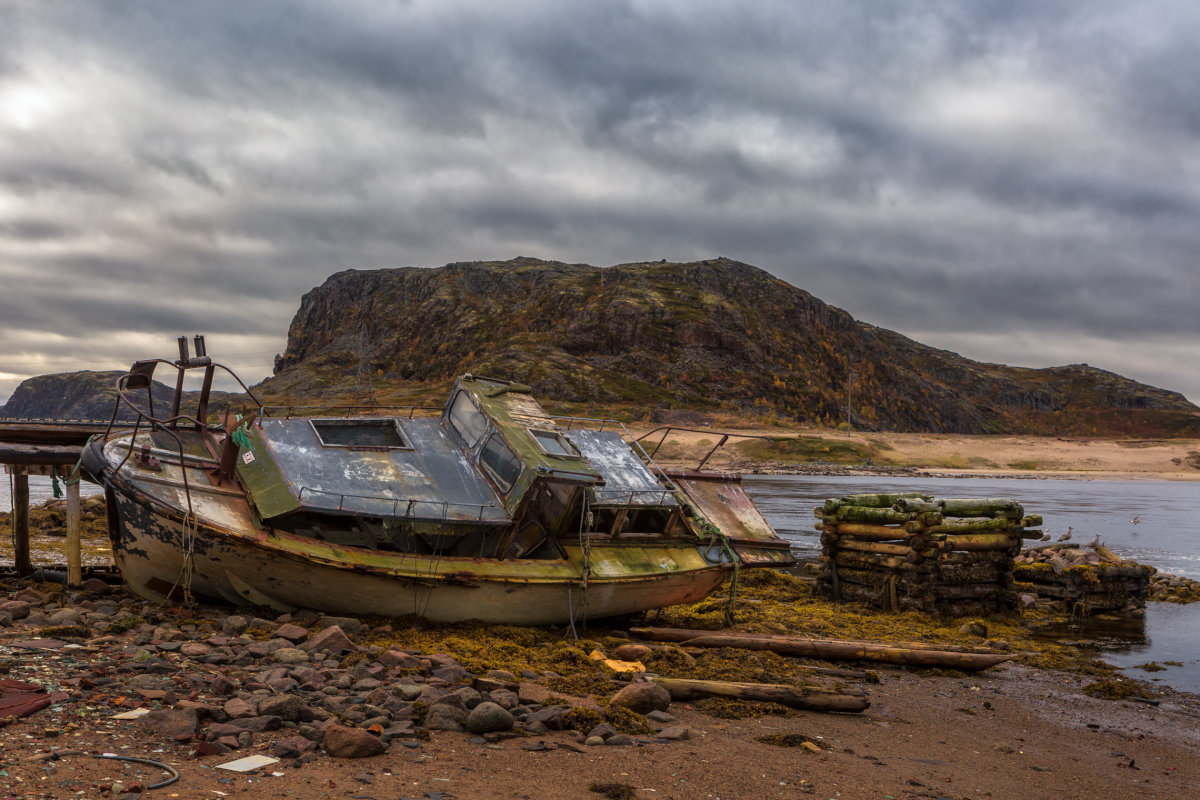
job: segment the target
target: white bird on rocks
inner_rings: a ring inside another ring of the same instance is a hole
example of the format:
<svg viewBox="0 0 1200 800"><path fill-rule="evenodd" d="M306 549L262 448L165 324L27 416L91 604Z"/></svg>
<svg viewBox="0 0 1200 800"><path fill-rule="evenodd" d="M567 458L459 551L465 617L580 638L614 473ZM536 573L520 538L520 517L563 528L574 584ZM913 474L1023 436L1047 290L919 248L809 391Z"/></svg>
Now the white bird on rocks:
<svg viewBox="0 0 1200 800"><path fill-rule="evenodd" d="M1072 536L1072 532L1073 528L1069 526L1066 533L1059 537L1057 541L1061 542L1065 542L1070 540Z"/></svg>
<svg viewBox="0 0 1200 800"><path fill-rule="evenodd" d="M1052 537L1050 531L1045 531L1038 541L1050 541Z"/></svg>

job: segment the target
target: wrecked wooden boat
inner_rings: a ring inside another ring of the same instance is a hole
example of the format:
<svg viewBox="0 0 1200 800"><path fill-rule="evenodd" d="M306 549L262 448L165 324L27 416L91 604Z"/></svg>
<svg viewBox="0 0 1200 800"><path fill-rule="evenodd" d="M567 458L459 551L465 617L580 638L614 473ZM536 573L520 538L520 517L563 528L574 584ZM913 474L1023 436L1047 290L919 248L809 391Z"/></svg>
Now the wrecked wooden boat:
<svg viewBox="0 0 1200 800"><path fill-rule="evenodd" d="M522 384L466 374L456 381L442 412L424 417L415 410L303 417L264 408L239 381L254 404L245 418L212 425L207 412L215 373L229 370L211 361L199 336L194 357L180 338L180 359L139 361L117 383L118 403L137 410L136 422L98 437L85 448L82 465L106 489L114 557L130 590L152 600L208 599L281 610L305 607L332 613L517 624L551 624L625 614L701 599L741 568L792 565L794 556L754 506L735 474L661 470L618 422L549 416ZM176 393L171 411L156 416L151 397L135 403L161 365L176 370ZM180 411L185 374L194 369L204 376L193 415Z"/></svg>

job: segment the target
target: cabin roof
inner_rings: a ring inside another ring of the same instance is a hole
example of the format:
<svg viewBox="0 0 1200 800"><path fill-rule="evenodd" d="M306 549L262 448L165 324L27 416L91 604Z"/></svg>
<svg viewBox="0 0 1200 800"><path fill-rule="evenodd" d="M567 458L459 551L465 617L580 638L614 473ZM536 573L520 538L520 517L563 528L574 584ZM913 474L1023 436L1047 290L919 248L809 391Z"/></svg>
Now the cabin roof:
<svg viewBox="0 0 1200 800"><path fill-rule="evenodd" d="M376 418L329 420L264 418L253 427L249 462L244 452L238 470L264 519L299 510L470 523L507 524L510 520L496 494L457 444L440 418Z"/></svg>

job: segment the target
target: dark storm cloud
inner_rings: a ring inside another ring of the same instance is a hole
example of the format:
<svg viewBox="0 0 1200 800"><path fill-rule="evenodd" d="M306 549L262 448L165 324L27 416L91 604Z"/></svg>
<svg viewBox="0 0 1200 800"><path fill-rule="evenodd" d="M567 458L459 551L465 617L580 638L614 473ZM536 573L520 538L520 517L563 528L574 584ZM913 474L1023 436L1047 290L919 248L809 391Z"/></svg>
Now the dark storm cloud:
<svg viewBox="0 0 1200 800"><path fill-rule="evenodd" d="M87 337L90 355L171 343L179 329L224 333L260 378L302 294L334 271L529 255L599 264L723 255L753 263L864 319L973 356L1033 365L1082 360L1200 397L1200 379L1179 375L1167 362L1200 356L1197 193L1199 113L1192 84L1200 54L1192 45L1200 11L1182 2L1063 4L1008 2L855 5L839 2L665 3L259 2L17 2L0 34L0 397L24 374L82 357L71 337Z"/></svg>

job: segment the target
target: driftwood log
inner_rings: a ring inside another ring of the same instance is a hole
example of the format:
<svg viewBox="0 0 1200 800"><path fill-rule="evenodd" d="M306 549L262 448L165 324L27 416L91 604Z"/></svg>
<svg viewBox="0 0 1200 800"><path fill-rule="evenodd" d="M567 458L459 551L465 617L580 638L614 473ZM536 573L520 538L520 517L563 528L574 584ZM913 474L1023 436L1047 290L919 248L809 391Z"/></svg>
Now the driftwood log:
<svg viewBox="0 0 1200 800"><path fill-rule="evenodd" d="M945 648L923 643L905 643L887 644L859 641L825 640L790 636L764 635L736 632L709 632L686 629L656 628L630 628L630 634L641 639L682 643L695 647L725 647L772 651L784 655L834 661L842 660L879 662L902 665L943 667L969 671L981 670L1013 658L1014 654L999 653L995 651L968 651L963 649Z"/></svg>
<svg viewBox="0 0 1200 800"><path fill-rule="evenodd" d="M869 707L870 702L864 691L856 688L832 689L814 686L797 686L732 682L656 677L650 679L664 688L677 700L686 700L698 695L729 697L746 700L773 702L793 708L818 711L837 712L860 712Z"/></svg>

